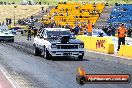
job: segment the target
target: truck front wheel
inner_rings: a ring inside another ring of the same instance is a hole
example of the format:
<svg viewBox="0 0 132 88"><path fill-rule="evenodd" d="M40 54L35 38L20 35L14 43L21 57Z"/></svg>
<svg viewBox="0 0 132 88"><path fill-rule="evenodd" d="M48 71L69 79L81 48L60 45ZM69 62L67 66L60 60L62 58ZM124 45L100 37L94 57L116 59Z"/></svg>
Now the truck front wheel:
<svg viewBox="0 0 132 88"><path fill-rule="evenodd" d="M44 58L48 60L50 60L50 54L48 50L47 50L45 46L44 47Z"/></svg>
<svg viewBox="0 0 132 88"><path fill-rule="evenodd" d="M81 62L83 59L83 55L79 55L81 56L78 56L78 58Z"/></svg>
<svg viewBox="0 0 132 88"><path fill-rule="evenodd" d="M83 59L84 53L83 51L82 55L79 55L78 58L81 62Z"/></svg>
<svg viewBox="0 0 132 88"><path fill-rule="evenodd" d="M39 48L37 48L34 44L34 55L36 56L40 56L41 54L41 50L40 52Z"/></svg>

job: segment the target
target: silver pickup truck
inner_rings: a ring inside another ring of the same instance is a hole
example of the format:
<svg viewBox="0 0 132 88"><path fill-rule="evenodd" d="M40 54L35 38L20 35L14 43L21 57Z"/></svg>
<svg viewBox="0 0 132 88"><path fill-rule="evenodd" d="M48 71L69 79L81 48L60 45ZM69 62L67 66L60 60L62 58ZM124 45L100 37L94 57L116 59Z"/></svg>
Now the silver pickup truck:
<svg viewBox="0 0 132 88"><path fill-rule="evenodd" d="M81 41L75 38L73 34L70 33L69 29L59 28L44 28L44 29L40 31L42 32L39 32L37 36L34 39L34 44L33 42L34 50L34 55L41 55L43 52L44 58L49 59L52 57L57 56L65 57L66 56L78 57L79 60L83 60L84 52L84 43Z"/></svg>

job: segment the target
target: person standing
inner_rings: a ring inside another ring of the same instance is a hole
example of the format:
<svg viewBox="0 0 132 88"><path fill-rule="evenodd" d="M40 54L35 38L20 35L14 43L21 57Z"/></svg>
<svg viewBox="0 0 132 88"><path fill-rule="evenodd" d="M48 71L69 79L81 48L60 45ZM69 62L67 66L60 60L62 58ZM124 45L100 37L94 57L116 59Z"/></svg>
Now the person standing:
<svg viewBox="0 0 132 88"><path fill-rule="evenodd" d="M34 37L36 37L37 33L37 29L35 27L34 29Z"/></svg>
<svg viewBox="0 0 132 88"><path fill-rule="evenodd" d="M31 30L29 28L28 33L28 39L26 40L31 40Z"/></svg>
<svg viewBox="0 0 132 88"><path fill-rule="evenodd" d="M112 30L110 26L107 31L108 36L111 36L112 32Z"/></svg>
<svg viewBox="0 0 132 88"><path fill-rule="evenodd" d="M115 33L116 29L112 24L112 36L115 36Z"/></svg>
<svg viewBox="0 0 132 88"><path fill-rule="evenodd" d="M66 29L70 29L70 26L67 22L65 26Z"/></svg>
<svg viewBox="0 0 132 88"><path fill-rule="evenodd" d="M123 45L125 45L125 35L127 32L127 30L125 26L123 25L125 24L121 24L118 28L117 30L118 34L118 47L117 51L119 51L121 43Z"/></svg>
<svg viewBox="0 0 132 88"><path fill-rule="evenodd" d="M44 7L42 5L41 10L42 8L42 13L44 13Z"/></svg>
<svg viewBox="0 0 132 88"><path fill-rule="evenodd" d="M132 29L129 29L128 32L128 37L131 37L132 33Z"/></svg>
<svg viewBox="0 0 132 88"><path fill-rule="evenodd" d="M75 35L78 35L80 30L78 23L77 25L74 29Z"/></svg>
<svg viewBox="0 0 132 88"><path fill-rule="evenodd" d="M89 20L88 23L87 28L88 36L92 36L92 28L93 26L90 22Z"/></svg>

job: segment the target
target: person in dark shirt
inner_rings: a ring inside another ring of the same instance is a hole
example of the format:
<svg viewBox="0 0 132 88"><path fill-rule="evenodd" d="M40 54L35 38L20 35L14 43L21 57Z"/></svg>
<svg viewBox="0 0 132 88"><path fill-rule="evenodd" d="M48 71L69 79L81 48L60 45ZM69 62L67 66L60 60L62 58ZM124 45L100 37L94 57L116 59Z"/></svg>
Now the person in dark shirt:
<svg viewBox="0 0 132 88"><path fill-rule="evenodd" d="M114 26L112 26L112 36L116 36L115 35L116 30Z"/></svg>
<svg viewBox="0 0 132 88"><path fill-rule="evenodd" d="M34 38L37 34L37 30L38 29L34 28Z"/></svg>
<svg viewBox="0 0 132 88"><path fill-rule="evenodd" d="M129 29L128 32L128 37L131 37L132 35L132 29Z"/></svg>
<svg viewBox="0 0 132 88"><path fill-rule="evenodd" d="M27 38L28 36L27 40L31 40L31 30L29 28L28 33L28 35Z"/></svg>
<svg viewBox="0 0 132 88"><path fill-rule="evenodd" d="M66 29L70 29L70 26L67 22L65 26Z"/></svg>
<svg viewBox="0 0 132 88"><path fill-rule="evenodd" d="M79 35L78 34L80 30L79 25L77 25L74 29L75 35Z"/></svg>

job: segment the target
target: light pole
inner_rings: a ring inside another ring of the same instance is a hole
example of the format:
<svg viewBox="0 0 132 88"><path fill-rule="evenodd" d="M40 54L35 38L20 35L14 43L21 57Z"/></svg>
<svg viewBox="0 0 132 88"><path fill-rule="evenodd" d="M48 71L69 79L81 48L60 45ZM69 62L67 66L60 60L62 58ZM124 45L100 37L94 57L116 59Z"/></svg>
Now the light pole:
<svg viewBox="0 0 132 88"><path fill-rule="evenodd" d="M14 9L14 26L16 26L15 21L15 11L17 7L15 4Z"/></svg>

